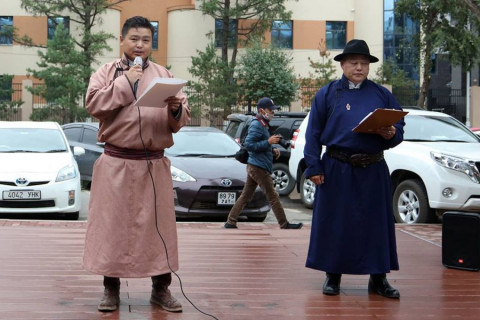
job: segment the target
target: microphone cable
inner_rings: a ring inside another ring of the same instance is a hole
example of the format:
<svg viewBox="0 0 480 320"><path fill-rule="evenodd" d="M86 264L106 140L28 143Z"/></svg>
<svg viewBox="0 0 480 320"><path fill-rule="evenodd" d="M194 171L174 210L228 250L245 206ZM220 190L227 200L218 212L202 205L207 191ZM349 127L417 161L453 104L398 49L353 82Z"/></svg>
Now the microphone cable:
<svg viewBox="0 0 480 320"><path fill-rule="evenodd" d="M139 123L139 136L141 140L144 149L147 167L148 171L151 181L153 190L154 198L154 202L155 224L156 230L161 240L165 250L167 263L168 267L172 273L176 276L179 281L179 283L182 294L189 303L199 312L216 320L220 320L213 315L205 312L198 308L187 296L184 291L182 282L180 277L172 268L170 264L169 258L168 251L165 241L158 227L158 221L156 199L156 191L154 179L150 167L150 162L148 154L148 150L147 150L142 136L141 115L139 106L137 106L138 115Z"/></svg>

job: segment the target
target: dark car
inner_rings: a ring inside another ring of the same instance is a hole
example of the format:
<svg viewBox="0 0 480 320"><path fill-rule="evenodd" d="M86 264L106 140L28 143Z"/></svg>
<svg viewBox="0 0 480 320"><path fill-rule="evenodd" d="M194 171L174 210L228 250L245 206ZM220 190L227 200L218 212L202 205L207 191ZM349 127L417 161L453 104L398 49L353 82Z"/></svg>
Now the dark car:
<svg viewBox="0 0 480 320"><path fill-rule="evenodd" d="M284 140L278 145L274 145L280 150L280 158L273 160L273 171L272 176L275 187L279 195L284 196L289 195L295 187L295 181L289 173L288 166L290 155L290 142L296 129L297 129L307 114L306 112L276 112L274 118L269 122L271 134L280 134ZM227 116L228 122L225 132L239 143L241 143L247 133L248 127L250 122L254 116L253 114L240 114L236 113Z"/></svg>
<svg viewBox="0 0 480 320"><path fill-rule="evenodd" d="M174 135L174 145L164 151L171 161L171 168L175 197L175 206L176 216L181 218L214 217L226 219L231 208L242 192L246 179L246 165L235 160L234 155L240 147L233 139L224 132L218 129L210 127L184 127ZM258 187L254 195L241 214L250 221L260 222L265 219L270 208L265 196Z"/></svg>
<svg viewBox="0 0 480 320"><path fill-rule="evenodd" d="M234 159L234 155L239 148L238 144L230 137L221 130L207 127L184 127L177 133L173 135L175 144L164 152L171 161L171 169L175 198L175 211L178 218L186 218L213 217L226 219L231 208L243 189L246 179L246 165L240 163ZM85 149L85 154L76 158L82 178L90 183L95 160L103 153L103 146L97 142L98 123L85 123L71 123L62 126L71 148L78 147ZM247 217L249 221L263 221L269 212L270 207L263 192L257 187L254 197L244 209L242 216Z"/></svg>
<svg viewBox="0 0 480 320"><path fill-rule="evenodd" d="M99 123L87 122L77 122L66 124L61 126L69 142L71 148L80 147L86 151L83 155L77 156L75 158L78 164L82 182L89 190L92 178L93 165L96 160L103 152L103 143L97 142L97 135L99 128Z"/></svg>

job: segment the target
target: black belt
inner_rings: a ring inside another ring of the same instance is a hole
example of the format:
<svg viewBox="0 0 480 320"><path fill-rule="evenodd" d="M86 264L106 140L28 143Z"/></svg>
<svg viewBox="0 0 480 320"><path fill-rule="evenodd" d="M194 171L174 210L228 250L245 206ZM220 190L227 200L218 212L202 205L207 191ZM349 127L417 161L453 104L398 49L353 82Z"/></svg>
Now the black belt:
<svg viewBox="0 0 480 320"><path fill-rule="evenodd" d="M328 148L327 153L330 157L350 164L355 167L365 167L373 163L379 162L384 159L384 153L382 152L374 154L358 153L351 153L344 151L332 148Z"/></svg>

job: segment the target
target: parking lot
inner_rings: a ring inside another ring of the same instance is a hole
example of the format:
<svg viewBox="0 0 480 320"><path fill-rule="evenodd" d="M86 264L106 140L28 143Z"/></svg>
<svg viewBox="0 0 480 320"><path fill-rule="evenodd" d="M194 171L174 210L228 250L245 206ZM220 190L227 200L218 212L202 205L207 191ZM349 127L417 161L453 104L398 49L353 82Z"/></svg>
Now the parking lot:
<svg viewBox="0 0 480 320"><path fill-rule="evenodd" d="M312 210L304 207L300 200L299 194L294 190L289 196L285 196L280 198L284 207L287 217L289 221L296 222L311 223ZM80 212L79 220L83 221L87 220L88 214L88 203L90 192L83 189L81 198L82 200L82 208ZM264 222L267 223L277 223L272 211L270 211L267 216ZM195 220L189 219L182 219L182 221L187 221L191 222ZM223 221L223 219L217 219L212 221L214 222ZM208 220L200 220L205 222Z"/></svg>

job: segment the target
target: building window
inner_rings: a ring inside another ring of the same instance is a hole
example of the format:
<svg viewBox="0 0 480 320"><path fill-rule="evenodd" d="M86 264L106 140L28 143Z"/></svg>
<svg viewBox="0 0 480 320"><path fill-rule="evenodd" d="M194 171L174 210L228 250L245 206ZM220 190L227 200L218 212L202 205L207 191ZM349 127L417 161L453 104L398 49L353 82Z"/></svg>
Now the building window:
<svg viewBox="0 0 480 320"><path fill-rule="evenodd" d="M0 45L12 45L13 31L13 17L11 16L0 16Z"/></svg>
<svg viewBox="0 0 480 320"><path fill-rule="evenodd" d="M334 21L326 21L326 45L329 50L338 49L343 49L346 44L346 27L347 23L338 21L332 22Z"/></svg>
<svg viewBox="0 0 480 320"><path fill-rule="evenodd" d="M412 20L404 14L399 14L394 12L395 0L384 0L384 59L385 61L389 60L394 62L399 68L406 72L411 79L418 80L418 53L414 42L415 34L419 31L418 23Z"/></svg>
<svg viewBox="0 0 480 320"><path fill-rule="evenodd" d="M277 21L272 22L271 38L272 46L278 48L284 48L293 49L293 25L292 21Z"/></svg>
<svg viewBox="0 0 480 320"><path fill-rule="evenodd" d="M53 39L57 25L61 23L62 23L65 29L69 31L70 30L69 26L70 22L70 18L68 17L48 17L48 40Z"/></svg>
<svg viewBox="0 0 480 320"><path fill-rule="evenodd" d="M158 28L159 24L158 21L151 21L151 23L154 28L154 30L152 42L152 49L157 50L158 48Z"/></svg>
<svg viewBox="0 0 480 320"><path fill-rule="evenodd" d="M229 26L228 30L229 34L228 39L228 47L231 48L236 46L237 44L237 20L233 19L229 21ZM223 47L222 46L222 39L223 21L220 19L216 19L215 22L215 44L217 48Z"/></svg>

